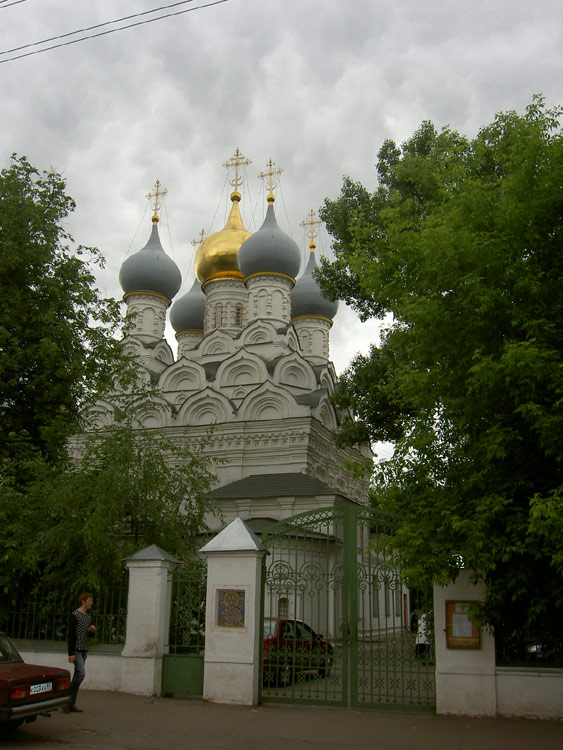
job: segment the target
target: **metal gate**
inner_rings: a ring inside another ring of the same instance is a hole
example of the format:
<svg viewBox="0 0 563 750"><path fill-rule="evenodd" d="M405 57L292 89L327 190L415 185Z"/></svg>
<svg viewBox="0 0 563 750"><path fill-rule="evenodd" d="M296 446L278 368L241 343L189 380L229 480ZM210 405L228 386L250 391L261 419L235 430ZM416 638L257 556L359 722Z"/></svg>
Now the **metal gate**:
<svg viewBox="0 0 563 750"><path fill-rule="evenodd" d="M274 524L263 531L262 540L269 552L264 569L264 603L261 701L267 701L428 710L434 710L435 700L431 609L422 605L418 593L408 589L396 565L378 551L378 537L394 533L393 519L379 510L361 506L341 506L307 512Z"/></svg>
<svg viewBox="0 0 563 750"><path fill-rule="evenodd" d="M203 683L205 640L205 625L207 569L205 560L194 559L192 562L173 571L172 576L171 609L168 652L163 659L162 694L167 695L179 694L200 696L203 692Z"/></svg>

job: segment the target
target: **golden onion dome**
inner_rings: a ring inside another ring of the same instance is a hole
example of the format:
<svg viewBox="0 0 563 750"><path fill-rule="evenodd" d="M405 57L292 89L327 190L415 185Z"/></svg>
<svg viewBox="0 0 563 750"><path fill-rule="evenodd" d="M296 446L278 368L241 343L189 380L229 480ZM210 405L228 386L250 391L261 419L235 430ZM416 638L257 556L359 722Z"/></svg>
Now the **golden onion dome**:
<svg viewBox="0 0 563 750"><path fill-rule="evenodd" d="M202 285L209 281L227 278L234 279L244 279L238 265L238 252L241 245L250 235L243 225L239 205L241 194L235 190L231 195L232 207L225 227L221 230L210 235L199 247L196 253L194 263L196 276Z"/></svg>

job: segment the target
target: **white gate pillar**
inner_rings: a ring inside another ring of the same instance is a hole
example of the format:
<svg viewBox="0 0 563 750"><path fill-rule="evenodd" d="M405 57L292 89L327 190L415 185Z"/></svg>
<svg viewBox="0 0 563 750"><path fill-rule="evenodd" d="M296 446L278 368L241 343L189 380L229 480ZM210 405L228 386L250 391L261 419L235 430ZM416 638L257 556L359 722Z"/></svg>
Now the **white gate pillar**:
<svg viewBox="0 0 563 750"><path fill-rule="evenodd" d="M455 582L445 586L434 586L434 609L436 676L436 712L440 714L495 716L497 711L495 653L494 637L484 629L478 629L465 614L467 604L484 601L486 591L484 584L473 584L469 581L472 571L461 570Z"/></svg>
<svg viewBox="0 0 563 750"><path fill-rule="evenodd" d="M169 572L180 563L154 544L144 549L125 559L129 574L128 607L125 645L121 654L123 658L121 681L121 690L127 692L148 695L160 694L162 677L162 659L168 639L170 618L171 584Z"/></svg>
<svg viewBox="0 0 563 750"><path fill-rule="evenodd" d="M200 550L208 559L203 700L221 703L257 705L260 674L260 619L262 608L262 563L267 551L265 547L240 518L236 519Z"/></svg>

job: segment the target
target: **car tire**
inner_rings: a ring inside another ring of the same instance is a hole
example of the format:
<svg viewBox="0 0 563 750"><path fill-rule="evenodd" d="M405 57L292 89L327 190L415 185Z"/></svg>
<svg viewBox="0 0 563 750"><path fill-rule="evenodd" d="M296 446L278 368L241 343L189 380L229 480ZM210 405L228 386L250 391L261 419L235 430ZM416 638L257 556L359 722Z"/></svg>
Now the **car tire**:
<svg viewBox="0 0 563 750"><path fill-rule="evenodd" d="M8 732L13 731L20 727L24 723L24 719L16 719L0 724L0 727L3 732Z"/></svg>

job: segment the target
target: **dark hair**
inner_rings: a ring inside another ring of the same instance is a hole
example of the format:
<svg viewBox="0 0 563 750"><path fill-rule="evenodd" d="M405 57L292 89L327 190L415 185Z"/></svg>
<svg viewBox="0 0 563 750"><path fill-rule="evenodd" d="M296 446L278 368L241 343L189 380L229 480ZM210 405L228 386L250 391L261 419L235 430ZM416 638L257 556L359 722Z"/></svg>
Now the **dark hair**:
<svg viewBox="0 0 563 750"><path fill-rule="evenodd" d="M89 598L93 598L93 594L90 592L86 591L82 593L81 593L79 597L79 600L80 604L81 604Z"/></svg>

